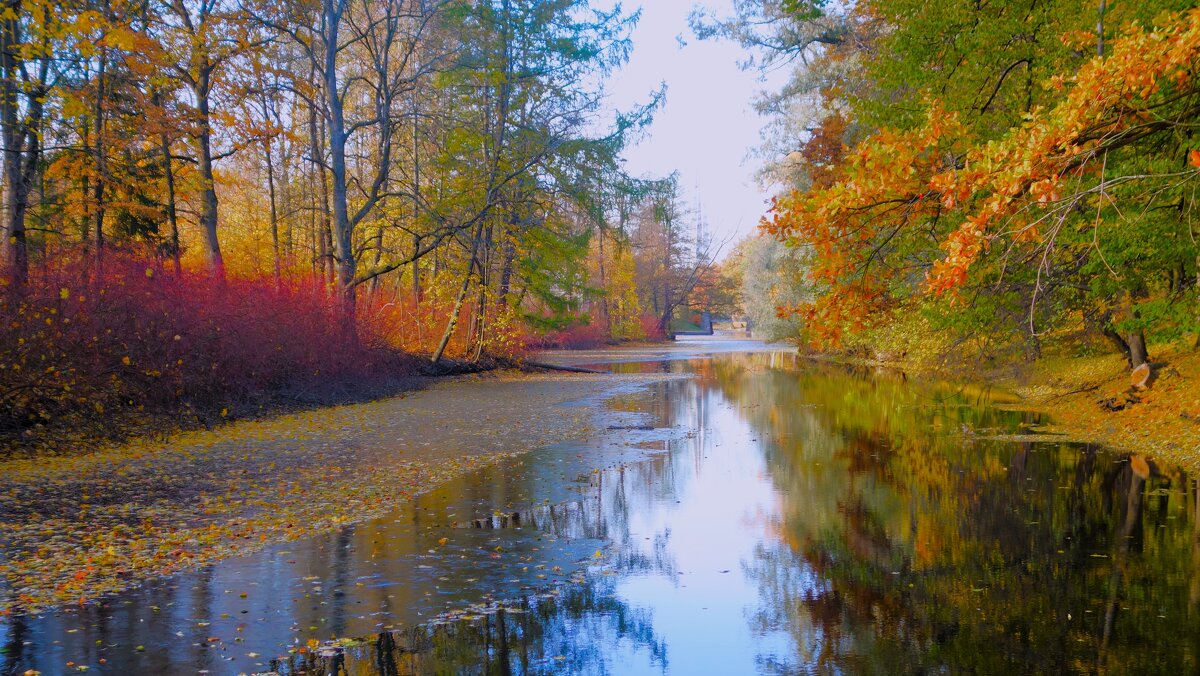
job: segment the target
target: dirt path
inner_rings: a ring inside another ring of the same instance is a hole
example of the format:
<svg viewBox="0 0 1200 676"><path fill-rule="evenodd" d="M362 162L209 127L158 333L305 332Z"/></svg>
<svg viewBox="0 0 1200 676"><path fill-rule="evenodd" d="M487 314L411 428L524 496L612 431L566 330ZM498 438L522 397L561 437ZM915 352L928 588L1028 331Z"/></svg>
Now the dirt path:
<svg viewBox="0 0 1200 676"><path fill-rule="evenodd" d="M187 433L166 442L146 442L69 457L0 462L0 584L4 586L0 614L80 601L132 586L142 579L166 574L385 513L406 500L466 471L540 446L587 435L596 423L601 396L655 377L507 373L454 379L401 397L229 425L210 432Z"/></svg>

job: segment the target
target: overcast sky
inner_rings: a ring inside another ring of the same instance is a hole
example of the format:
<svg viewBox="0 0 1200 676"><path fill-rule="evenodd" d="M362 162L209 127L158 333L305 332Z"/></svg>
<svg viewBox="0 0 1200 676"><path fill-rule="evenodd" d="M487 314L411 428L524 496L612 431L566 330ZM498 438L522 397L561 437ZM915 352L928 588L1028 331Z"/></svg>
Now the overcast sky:
<svg viewBox="0 0 1200 676"><path fill-rule="evenodd" d="M663 176L678 170L689 206L699 205L717 242L733 235L733 242L752 232L766 208L767 195L760 192L753 178L759 163L747 155L757 145L763 121L752 108L756 92L781 83L760 81L758 71L741 71L737 63L746 57L742 47L728 40L696 40L686 21L697 0L646 0L641 3L642 17L633 35L634 47L630 62L607 83L613 106L628 109L634 102L643 101L664 81L667 86L666 105L657 113L645 139L625 153L628 171L634 175ZM722 16L731 15L730 0L706 0L702 4ZM637 8L638 2L625 2L627 9ZM682 37L686 44L682 47L676 37Z"/></svg>

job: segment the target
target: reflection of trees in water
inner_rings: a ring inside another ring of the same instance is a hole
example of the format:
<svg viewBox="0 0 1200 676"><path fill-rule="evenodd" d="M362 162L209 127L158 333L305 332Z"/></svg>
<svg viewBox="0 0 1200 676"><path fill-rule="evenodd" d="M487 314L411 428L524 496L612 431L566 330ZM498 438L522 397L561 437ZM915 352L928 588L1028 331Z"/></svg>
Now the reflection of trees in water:
<svg viewBox="0 0 1200 676"><path fill-rule="evenodd" d="M521 673L620 673L617 646L647 654L649 662L665 672L668 665L665 643L655 633L648 611L629 608L616 597L610 584L573 585L558 596L526 596L480 618L416 627L406 630L382 633L336 656L300 655L271 664L273 670L285 674L377 674L389 676L402 674Z"/></svg>
<svg viewBox="0 0 1200 676"><path fill-rule="evenodd" d="M615 543L610 562L626 572L673 571L678 566L666 552L666 533L647 543L630 535L630 516L673 494L685 476L668 453L591 477L577 500L520 511L528 538L503 529L449 530L450 524L469 525L472 517L509 504L527 504L534 485L561 481L561 464L520 459L511 467L492 466L444 484L388 517L288 545L286 555L257 557L151 584L107 605L89 605L72 615L11 618L0 626L5 653L0 653L0 674L34 668L52 671L67 660L96 665L103 656L114 673L174 673L195 667L219 673L231 667L207 638L244 639L246 648L271 655L298 637L361 636L374 630L381 618L400 625L495 594L502 597L521 593L519 584L539 584L534 566L542 556L565 567L594 551L589 545L572 549L570 543L588 539ZM650 622L598 597L589 613L612 615L622 631L640 641ZM653 418L664 419L672 413L663 385L655 391ZM520 557L531 557L527 572L521 573ZM489 555L500 545L506 552L498 559ZM526 620L513 615L508 620L513 627ZM129 650L136 644L148 647L143 653ZM451 540L445 547L436 542L445 535ZM250 591L247 599L231 592ZM554 621L570 619L560 611Z"/></svg>
<svg viewBox="0 0 1200 676"><path fill-rule="evenodd" d="M764 370L758 356L730 362L706 381L737 403L755 431L782 504L778 541L764 543L744 566L747 577L759 583L760 603L748 619L758 632L785 631L795 643L795 668L879 671L945 668L985 672L1190 671L1196 669L1200 557L1196 521L1196 483L1175 470L1142 479L1125 459L1082 446L1004 442L982 439L975 430L1012 430L1023 415L977 406L952 393L930 392L897 378L806 366L803 371ZM778 656L763 656L764 670L788 670Z"/></svg>
<svg viewBox="0 0 1200 676"><path fill-rule="evenodd" d="M651 664L667 669L666 643L655 635L649 611L632 609L615 597L610 580L594 575L584 584L565 587L560 596L530 595L502 605L506 608L473 620L464 620L383 633L336 657L294 656L290 661L272 666L283 673L336 673L359 674L456 673L620 672L614 662L625 648L647 654ZM604 564L624 575L654 573L675 580L678 566L669 549L670 530L656 533L649 542L632 536L631 517L652 512L654 505L675 497L692 475L692 468L679 465L679 453L666 452L592 476L579 501L530 508L507 514L507 522L565 539L605 539L610 545ZM659 424L697 427L706 414L694 381L676 381L655 392L652 409ZM498 525L502 522L492 518L487 525Z"/></svg>

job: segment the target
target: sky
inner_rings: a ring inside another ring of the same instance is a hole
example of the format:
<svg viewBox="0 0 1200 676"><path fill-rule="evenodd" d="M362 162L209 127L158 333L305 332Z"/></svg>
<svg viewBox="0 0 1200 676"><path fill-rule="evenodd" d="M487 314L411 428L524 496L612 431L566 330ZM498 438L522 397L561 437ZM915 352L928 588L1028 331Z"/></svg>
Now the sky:
<svg viewBox="0 0 1200 676"><path fill-rule="evenodd" d="M741 238L753 232L765 210L768 196L758 189L754 176L760 162L748 154L759 142L759 132L765 121L752 108L756 92L780 86L781 72L764 82L757 71L742 71L737 64L747 56L742 47L728 40L697 40L688 26L688 16L698 0L643 0L641 19L633 35L633 50L629 63L606 83L612 106L626 110L637 102L645 102L663 81L667 86L666 100L641 142L625 151L626 169L635 176L664 176L678 170L688 205L701 211L716 243L730 238L725 253ZM708 0L702 4L720 16L731 15L730 0ZM627 1L625 6L632 11L639 4Z"/></svg>

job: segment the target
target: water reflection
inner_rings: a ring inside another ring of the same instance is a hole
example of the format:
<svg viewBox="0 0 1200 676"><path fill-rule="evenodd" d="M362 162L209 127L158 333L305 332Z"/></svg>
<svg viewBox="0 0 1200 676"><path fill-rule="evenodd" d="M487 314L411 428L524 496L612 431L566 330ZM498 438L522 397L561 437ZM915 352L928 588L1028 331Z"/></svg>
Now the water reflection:
<svg viewBox="0 0 1200 676"><path fill-rule="evenodd" d="M1177 470L1149 467L1084 446L989 440L986 435L1020 428L1023 416L965 404L962 397L920 390L894 377L811 370L716 378L724 394L746 405L746 416L757 432L774 440L761 446L780 497L777 538L765 539L746 568L763 595L753 620L758 626L787 630L796 647L795 661L783 667L860 672L953 670L984 673L1135 672L1193 671L1196 665L1196 482Z"/></svg>
<svg viewBox="0 0 1200 676"><path fill-rule="evenodd" d="M409 511L325 538L219 566L203 575L178 578L78 613L9 620L4 669L62 673L68 660L110 673L171 673L273 670L282 673L929 673L1159 673L1196 671L1200 639L1200 483L1182 471L1080 445L1011 440L1038 419L989 406L983 394L909 383L899 374L814 366L783 353L756 353L628 366L634 370L687 370L696 378L671 381L611 402L621 414L595 443L540 451L511 466L486 470L423 498ZM295 651L309 637L364 636L336 655Z"/></svg>

